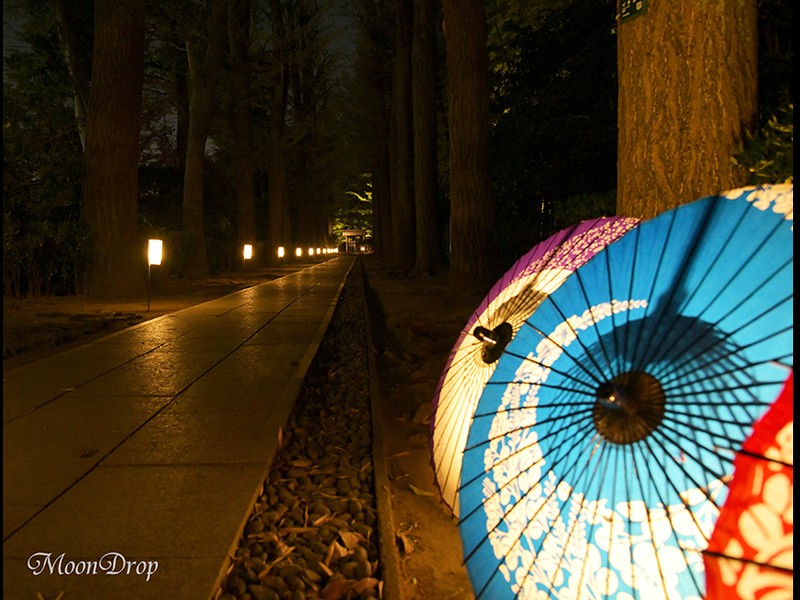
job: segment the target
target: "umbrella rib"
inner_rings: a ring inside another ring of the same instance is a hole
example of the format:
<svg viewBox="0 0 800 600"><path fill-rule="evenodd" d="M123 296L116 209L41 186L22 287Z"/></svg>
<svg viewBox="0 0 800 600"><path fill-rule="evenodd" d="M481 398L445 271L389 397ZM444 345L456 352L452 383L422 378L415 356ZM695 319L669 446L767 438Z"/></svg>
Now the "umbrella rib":
<svg viewBox="0 0 800 600"><path fill-rule="evenodd" d="M757 453L741 448L736 453L752 458L765 461L773 465L785 467L793 469L793 463L788 462L775 457Z"/></svg>
<svg viewBox="0 0 800 600"><path fill-rule="evenodd" d="M721 458L719 451L715 448L710 448L700 441L695 437L690 436L675 428L668 426L665 421L662 425L665 430L681 440L689 442L701 450L718 457ZM687 453L683 455L690 458L701 470L717 479L722 480L726 477L726 473L720 471L716 471L704 462L691 453ZM697 481L681 466L679 461L671 457L673 463L682 470L692 484L699 489L703 487L701 483ZM683 448L677 443L675 438L669 436L664 433L664 439L671 441L683 453ZM688 429L698 432L705 432L706 430L701 427L697 427L687 425ZM666 453L667 447L659 442L659 445ZM715 437L723 437L716 434Z"/></svg>
<svg viewBox="0 0 800 600"><path fill-rule="evenodd" d="M759 567L773 570L793 576L793 568L784 567L766 562L758 561L742 556L736 556L706 549L702 553L709 556L726 559L733 561L751 564Z"/></svg>

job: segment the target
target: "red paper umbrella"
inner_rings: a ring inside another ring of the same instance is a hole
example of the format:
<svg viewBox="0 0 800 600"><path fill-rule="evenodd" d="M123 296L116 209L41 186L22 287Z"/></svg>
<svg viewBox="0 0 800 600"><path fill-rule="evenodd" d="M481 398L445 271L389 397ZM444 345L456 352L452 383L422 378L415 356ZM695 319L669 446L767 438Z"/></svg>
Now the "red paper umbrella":
<svg viewBox="0 0 800 600"><path fill-rule="evenodd" d="M793 370L783 390L773 405L755 425L734 463L734 475L729 487L729 495L722 509L704 557L707 576L707 598L712 599L744 599L777 600L793 598Z"/></svg>

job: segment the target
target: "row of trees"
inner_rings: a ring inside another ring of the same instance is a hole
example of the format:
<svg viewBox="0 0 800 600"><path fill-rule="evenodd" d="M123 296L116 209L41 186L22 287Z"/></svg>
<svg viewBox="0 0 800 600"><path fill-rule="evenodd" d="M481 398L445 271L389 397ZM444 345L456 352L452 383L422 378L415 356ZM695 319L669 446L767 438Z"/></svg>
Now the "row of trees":
<svg viewBox="0 0 800 600"><path fill-rule="evenodd" d="M255 243L271 256L278 245L311 247L329 244L329 221L349 186L360 174L337 146L345 127L341 78L328 40L327 10L312 1L246 0L146 3L140 0L70 2L23 0L6 3L7 14L14 16L17 44L4 59L5 174L4 185L4 292L61 293L84 291L96 296L129 295L144 290L143 241L152 234L167 238L173 274L199 278L236 265L233 253L245 243ZM66 222L71 228L58 237L52 231ZM64 263L65 252L73 259L69 269Z"/></svg>
<svg viewBox="0 0 800 600"><path fill-rule="evenodd" d="M758 175L773 180L792 176L791 3L785 0L704 5L685 0L679 6L648 3L646 13L620 20L614 0L539 1L499 0L343 0L337 5L309 0L225 0L146 2L137 0L9 0L3 5L23 43L4 55L4 293L138 294L145 283L140 246L149 234L168 238L174 274L199 278L234 265L234 249L253 242L269 257L278 245L326 246L341 227L372 228L376 252L396 268L431 274L448 268L454 290L482 289L532 244L576 220L615 212L647 217L704 194L741 184Z"/></svg>

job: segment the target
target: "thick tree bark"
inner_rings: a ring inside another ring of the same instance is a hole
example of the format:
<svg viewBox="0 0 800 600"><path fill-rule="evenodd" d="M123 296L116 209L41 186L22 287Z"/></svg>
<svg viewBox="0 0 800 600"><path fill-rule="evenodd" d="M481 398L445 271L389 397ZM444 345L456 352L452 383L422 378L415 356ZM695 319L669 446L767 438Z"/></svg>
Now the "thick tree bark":
<svg viewBox="0 0 800 600"><path fill-rule="evenodd" d="M757 117L757 4L755 0L699 3L692 0L680 0L672 3L649 2L646 14L618 24L619 103L618 214L647 218L701 197L746 183L747 173L730 163L745 130L753 126Z"/></svg>
<svg viewBox="0 0 800 600"><path fill-rule="evenodd" d="M489 143L487 26L484 4L481 0L443 0L449 109L451 233L450 284L455 293L484 290L491 282L495 273L493 242L494 213L490 190Z"/></svg>
<svg viewBox="0 0 800 600"><path fill-rule="evenodd" d="M137 218L139 137L141 122L144 53L144 0L98 0L95 4L95 32L93 58L93 72L87 125L83 198L83 213L92 233L92 260L88 281L88 291L91 296L108 298L144 294L146 282L146 262L143 244L139 238Z"/></svg>
<svg viewBox="0 0 800 600"><path fill-rule="evenodd" d="M414 267L416 250L413 157L413 125L411 91L411 27L412 9L410 0L397 0L396 24L392 122L394 127L394 157L393 182L394 191L391 208L394 246L392 262L396 267L409 270Z"/></svg>
<svg viewBox="0 0 800 600"><path fill-rule="evenodd" d="M226 30L227 8L227 0L214 0L208 24L208 42L203 60L199 56L199 49L192 43L187 43L187 52L191 85L189 125L185 171L184 176L183 216L184 228L189 236L189 253L185 275L194 278L203 278L209 276L209 267L206 249L204 223L204 178L205 152L210 123L212 97L220 71Z"/></svg>
<svg viewBox="0 0 800 600"><path fill-rule="evenodd" d="M414 0L412 55L412 82L414 141L414 186L416 229L416 271L431 275L440 270L443 264L440 223L438 204L438 175L436 97L436 3L426 0Z"/></svg>
<svg viewBox="0 0 800 600"><path fill-rule="evenodd" d="M245 244L256 244L256 232L255 187L251 105L252 101L252 91L250 81L250 22L251 4L250 0L230 0L228 21L232 76L231 92L232 100L233 143L235 183L237 199L236 226L237 247L240 251Z"/></svg>

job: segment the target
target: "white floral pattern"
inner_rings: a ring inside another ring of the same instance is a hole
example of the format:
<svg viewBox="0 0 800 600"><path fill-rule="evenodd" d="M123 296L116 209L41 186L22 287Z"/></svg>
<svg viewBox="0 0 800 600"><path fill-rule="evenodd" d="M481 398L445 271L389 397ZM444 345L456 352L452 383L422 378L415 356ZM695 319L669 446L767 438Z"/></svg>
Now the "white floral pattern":
<svg viewBox="0 0 800 600"><path fill-rule="evenodd" d="M783 215L787 221L793 221L793 184L777 184L768 186L752 186L731 190L724 193L723 197L733 200L744 199L748 201L753 207L759 210L766 211L771 209L774 213Z"/></svg>

